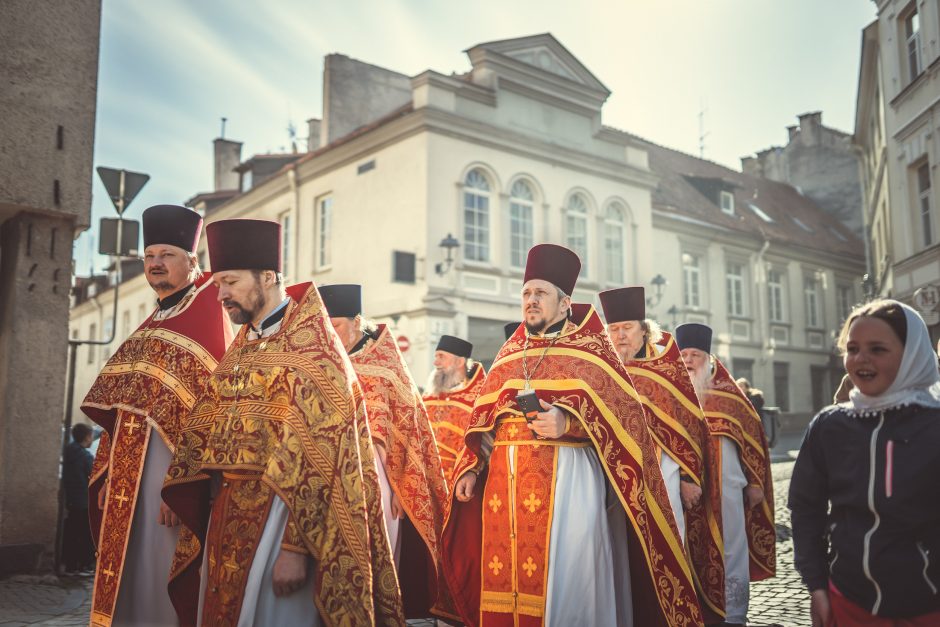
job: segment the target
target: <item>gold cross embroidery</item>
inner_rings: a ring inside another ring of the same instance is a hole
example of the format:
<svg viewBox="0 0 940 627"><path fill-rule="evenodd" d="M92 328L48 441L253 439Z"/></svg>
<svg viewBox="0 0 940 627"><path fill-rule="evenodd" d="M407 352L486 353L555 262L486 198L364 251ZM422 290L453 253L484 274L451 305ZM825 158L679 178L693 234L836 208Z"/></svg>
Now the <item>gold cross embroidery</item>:
<svg viewBox="0 0 940 627"><path fill-rule="evenodd" d="M113 498L119 502L119 507L123 508L123 505L130 499L126 494L126 489L122 487L121 495L115 495Z"/></svg>
<svg viewBox="0 0 940 627"><path fill-rule="evenodd" d="M529 556L526 562L522 565L522 569L526 571L527 576L531 578L533 574L537 569L538 567L533 560L531 556Z"/></svg>
<svg viewBox="0 0 940 627"><path fill-rule="evenodd" d="M502 504L502 503L497 494L494 494L488 503L493 512L496 513Z"/></svg>
<svg viewBox="0 0 940 627"><path fill-rule="evenodd" d="M114 571L110 569L113 568L113 562L109 562L109 567L105 569L101 572L107 577L109 583L111 578L115 576L115 575Z"/></svg>
<svg viewBox="0 0 940 627"><path fill-rule="evenodd" d="M542 504L541 500L537 498L534 493L530 493L528 497L523 503L529 510L532 514Z"/></svg>
<svg viewBox="0 0 940 627"><path fill-rule="evenodd" d="M125 425L132 435L136 429L138 429L142 426L136 422L136 417L132 415L130 422L127 422Z"/></svg>
<svg viewBox="0 0 940 627"><path fill-rule="evenodd" d="M518 430L515 424L511 424L509 430L508 428L508 433L511 438L515 438L518 432Z"/></svg>
<svg viewBox="0 0 940 627"><path fill-rule="evenodd" d="M491 561L487 566L493 571L494 575L498 576L499 572L505 565L499 560L498 556L494 555Z"/></svg>

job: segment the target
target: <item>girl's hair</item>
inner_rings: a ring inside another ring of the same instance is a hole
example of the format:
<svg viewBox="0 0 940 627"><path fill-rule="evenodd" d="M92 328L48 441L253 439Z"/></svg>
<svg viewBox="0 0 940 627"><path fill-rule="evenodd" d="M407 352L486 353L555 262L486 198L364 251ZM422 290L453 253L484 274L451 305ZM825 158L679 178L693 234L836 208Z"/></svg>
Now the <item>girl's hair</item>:
<svg viewBox="0 0 940 627"><path fill-rule="evenodd" d="M653 319L645 319L640 321L641 327L644 333L644 340L655 344L662 340L663 335L661 326Z"/></svg>
<svg viewBox="0 0 940 627"><path fill-rule="evenodd" d="M877 318L885 322L889 325L901 342L902 346L906 343L907 329L907 321L903 307L896 301L888 299L879 299L855 308L844 323L839 336L837 346L844 355L848 339L849 329L854 322L860 318L865 317Z"/></svg>

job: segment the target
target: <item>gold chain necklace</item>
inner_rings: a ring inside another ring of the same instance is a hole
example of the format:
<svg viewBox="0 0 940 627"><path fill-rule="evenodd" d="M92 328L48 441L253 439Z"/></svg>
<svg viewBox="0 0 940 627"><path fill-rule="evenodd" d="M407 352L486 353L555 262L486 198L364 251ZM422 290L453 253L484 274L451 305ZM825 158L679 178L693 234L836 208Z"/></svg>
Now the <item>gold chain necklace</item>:
<svg viewBox="0 0 940 627"><path fill-rule="evenodd" d="M531 390L530 380L536 373L545 357L554 344L560 337L561 334L559 331L559 334L549 342L536 362L530 374L527 363L527 351L529 343L529 335L526 333L523 349L522 362L522 366L525 383L525 391Z"/></svg>

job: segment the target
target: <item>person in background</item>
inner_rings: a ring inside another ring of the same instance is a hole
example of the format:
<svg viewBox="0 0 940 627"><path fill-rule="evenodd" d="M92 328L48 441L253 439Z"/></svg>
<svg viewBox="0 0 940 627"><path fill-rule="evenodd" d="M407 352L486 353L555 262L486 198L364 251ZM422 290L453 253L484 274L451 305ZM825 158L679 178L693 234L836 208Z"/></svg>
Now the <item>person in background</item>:
<svg viewBox="0 0 940 627"><path fill-rule="evenodd" d="M758 413L761 414L765 404L765 400L762 390L752 387L748 379L741 377L736 380L737 384Z"/></svg>
<svg viewBox="0 0 940 627"><path fill-rule="evenodd" d="M848 401L822 410L810 423L793 470L788 503L792 513L795 565L810 592L812 625L911 627L940 625L940 568L935 557L940 549L940 491L936 479L940 474L940 381L934 349L923 319L912 308L892 300L879 300L855 309L844 324L838 343L847 373L854 385Z"/></svg>
<svg viewBox="0 0 940 627"><path fill-rule="evenodd" d="M94 459L88 450L93 440L93 429L86 424L78 423L71 428L72 440L66 448L63 460L63 478L65 489L67 515L65 520L63 544L63 562L66 574L70 574L93 569L95 561L94 549L89 521L88 500L88 484Z"/></svg>

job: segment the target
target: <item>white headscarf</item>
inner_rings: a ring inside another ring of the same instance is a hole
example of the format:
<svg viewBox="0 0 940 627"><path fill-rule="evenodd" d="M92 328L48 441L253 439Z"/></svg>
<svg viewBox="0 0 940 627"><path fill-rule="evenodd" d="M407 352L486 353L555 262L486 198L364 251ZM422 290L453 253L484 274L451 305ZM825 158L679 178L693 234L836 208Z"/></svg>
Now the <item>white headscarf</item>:
<svg viewBox="0 0 940 627"><path fill-rule="evenodd" d="M877 396L867 396L854 387L849 394L849 401L840 405L852 413L868 415L909 405L917 405L925 407L940 408L940 370L938 370L938 356L935 352L925 323L920 315L913 309L905 304L895 301L905 313L907 330L903 356L896 378L885 392Z"/></svg>

